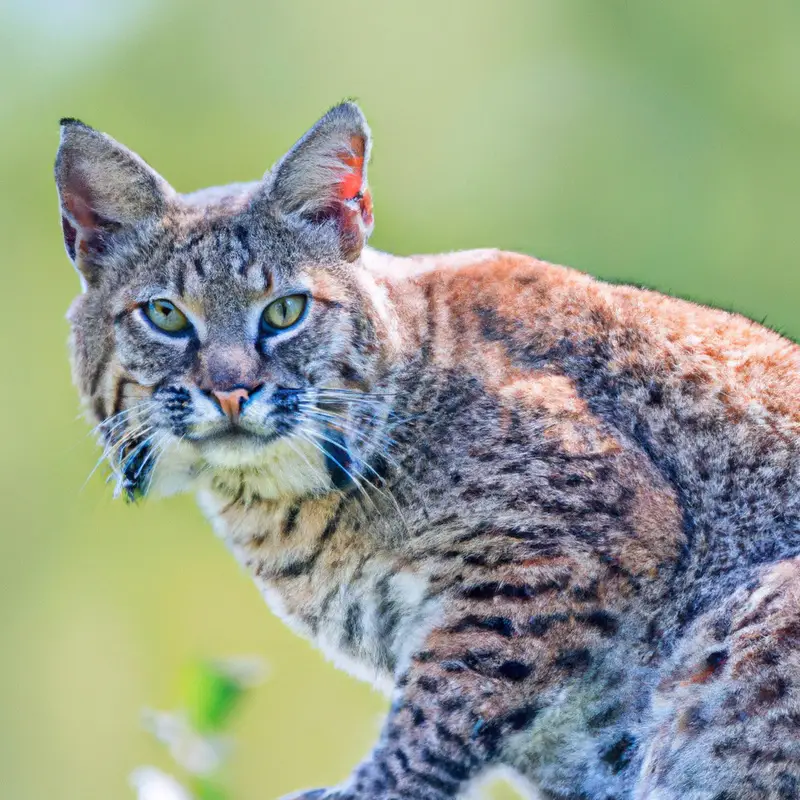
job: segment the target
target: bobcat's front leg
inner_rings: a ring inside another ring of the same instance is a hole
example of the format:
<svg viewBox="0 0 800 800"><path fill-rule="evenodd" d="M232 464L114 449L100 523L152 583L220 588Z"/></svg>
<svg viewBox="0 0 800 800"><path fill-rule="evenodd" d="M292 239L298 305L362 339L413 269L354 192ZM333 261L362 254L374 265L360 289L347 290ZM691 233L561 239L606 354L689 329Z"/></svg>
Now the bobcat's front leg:
<svg viewBox="0 0 800 800"><path fill-rule="evenodd" d="M463 785L474 776L486 760L488 754L480 751L477 741L470 739L461 726L453 723L452 716L456 711L442 713L440 709L428 706L425 710L415 701L400 695L391 710L378 743L368 758L359 765L346 783L330 790L317 790L292 796L295 800L402 800L449 800L458 796Z"/></svg>
<svg viewBox="0 0 800 800"><path fill-rule="evenodd" d="M379 741L368 758L359 765L345 785L329 790L316 790L292 796L292 800L450 800L459 796L461 789L491 761L503 731L522 724L522 719L506 722L490 712L491 696L486 697L487 708L482 713L479 698L464 689L454 675L433 674L442 670L427 669L428 650L417 654L411 667L402 679Z"/></svg>
<svg viewBox="0 0 800 800"><path fill-rule="evenodd" d="M571 569L564 566L539 570L534 580L484 583L461 586L444 622L431 632L398 681L394 701L377 746L344 785L330 790L318 790L294 796L295 800L450 800L461 795L466 786L487 767L502 762L510 739L530 726L558 693L551 690L575 684L608 646L608 639L617 629L616 615L599 607L596 596L571 585Z"/></svg>

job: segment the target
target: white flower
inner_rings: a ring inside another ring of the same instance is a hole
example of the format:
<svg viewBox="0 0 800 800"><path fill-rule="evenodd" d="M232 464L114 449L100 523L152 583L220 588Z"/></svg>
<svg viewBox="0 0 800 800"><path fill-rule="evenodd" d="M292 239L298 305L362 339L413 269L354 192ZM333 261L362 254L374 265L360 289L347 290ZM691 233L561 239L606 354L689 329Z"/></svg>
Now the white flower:
<svg viewBox="0 0 800 800"><path fill-rule="evenodd" d="M192 728L184 714L145 710L143 722L145 727L162 743L167 746L174 761L191 774L201 776L208 775L217 770L231 750L231 741L225 737L200 735Z"/></svg>
<svg viewBox="0 0 800 800"><path fill-rule="evenodd" d="M130 783L137 793L138 800L192 800L192 796L175 778L152 767L140 767L133 772L130 777Z"/></svg>

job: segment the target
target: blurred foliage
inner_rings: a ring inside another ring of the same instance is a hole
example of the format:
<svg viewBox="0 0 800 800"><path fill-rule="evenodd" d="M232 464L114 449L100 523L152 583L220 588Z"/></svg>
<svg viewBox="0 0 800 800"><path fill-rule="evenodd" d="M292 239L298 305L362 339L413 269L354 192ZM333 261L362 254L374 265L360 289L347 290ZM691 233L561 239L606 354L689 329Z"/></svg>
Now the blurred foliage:
<svg viewBox="0 0 800 800"><path fill-rule="evenodd" d="M131 507L113 502L99 475L80 491L99 453L78 413L66 359L64 314L79 285L62 251L51 172L59 116L79 116L136 149L180 190L255 177L265 170L325 109L347 95L360 99L376 136L371 178L376 208L375 246L402 253L496 246L528 252L611 278L636 281L737 309L798 335L800 166L800 4L793 0L602 0L409 0L405 3L148 0L7 0L0 4L0 271L0 361L5 391L0 394L0 635L0 772L3 796L20 800L130 797L124 778L136 764L157 762L159 749L130 724L147 698L165 706L176 695L172 677L195 655L255 651L271 663L270 692L257 692L241 711L232 793L236 800L268 800L302 787L336 784L357 763L375 738L386 701L329 665L267 612L258 593L210 531L189 497Z"/></svg>
<svg viewBox="0 0 800 800"><path fill-rule="evenodd" d="M232 800L225 788L224 766L234 746L229 728L233 713L240 707L248 692L260 680L261 668L254 660L228 659L212 661L202 660L194 663L185 671L185 704L180 710L169 712L145 712L145 725L160 743L167 747L176 768L186 776L183 783L170 773L154 767L139 767L132 773L131 782L137 793L138 800L223 800Z"/></svg>
<svg viewBox="0 0 800 800"><path fill-rule="evenodd" d="M219 732L224 729L234 711L239 707L248 688L258 681L261 671L257 663L229 659L221 661L200 661L191 666L187 671L185 682L186 705L190 722L195 729L202 734Z"/></svg>

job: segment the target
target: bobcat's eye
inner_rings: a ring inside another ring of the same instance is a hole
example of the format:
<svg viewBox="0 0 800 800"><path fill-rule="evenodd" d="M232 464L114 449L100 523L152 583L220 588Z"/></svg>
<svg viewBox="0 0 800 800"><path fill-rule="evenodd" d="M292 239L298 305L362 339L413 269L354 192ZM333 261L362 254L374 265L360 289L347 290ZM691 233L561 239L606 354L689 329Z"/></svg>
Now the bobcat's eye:
<svg viewBox="0 0 800 800"><path fill-rule="evenodd" d="M303 294L295 294L286 296L274 301L266 307L262 315L261 322L262 330L268 334L272 332L288 329L300 321L307 305L307 296Z"/></svg>
<svg viewBox="0 0 800 800"><path fill-rule="evenodd" d="M169 334L179 334L188 331L191 327L189 320L171 301L163 299L155 299L150 301L142 307L144 313L150 322L158 329Z"/></svg>

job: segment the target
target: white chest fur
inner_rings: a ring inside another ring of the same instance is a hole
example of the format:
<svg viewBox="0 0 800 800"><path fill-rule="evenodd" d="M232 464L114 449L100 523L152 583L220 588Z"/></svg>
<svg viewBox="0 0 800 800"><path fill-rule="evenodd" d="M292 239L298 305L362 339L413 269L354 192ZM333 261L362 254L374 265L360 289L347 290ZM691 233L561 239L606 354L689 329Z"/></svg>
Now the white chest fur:
<svg viewBox="0 0 800 800"><path fill-rule="evenodd" d="M314 561L314 568L299 573L282 571L280 566L308 558L309 547L300 530L288 541L279 531L279 516L256 506L220 513L231 502L206 491L199 496L200 504L236 558L250 574L273 612L297 632L314 643L337 666L387 692L391 690L397 675L405 671L412 655L420 646L441 615L438 597L431 595L429 577L420 570L413 571L396 556L384 550L371 550L364 535L341 532L342 546L333 545Z"/></svg>

